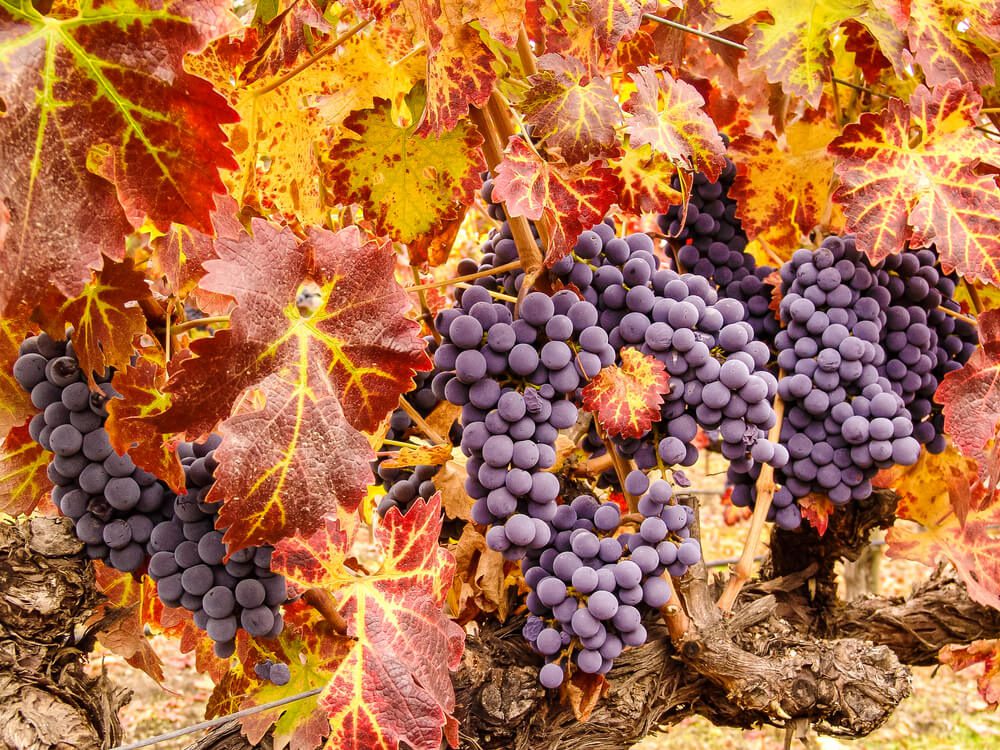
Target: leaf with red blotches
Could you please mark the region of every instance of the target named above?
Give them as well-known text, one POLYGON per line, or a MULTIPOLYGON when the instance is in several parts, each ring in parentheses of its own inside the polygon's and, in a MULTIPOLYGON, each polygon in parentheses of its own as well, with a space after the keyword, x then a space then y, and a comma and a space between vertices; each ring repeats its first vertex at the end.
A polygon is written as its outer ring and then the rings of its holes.
POLYGON ((426 446, 417 446, 401 448, 396 456, 387 458, 381 463, 387 468, 401 468, 425 465, 432 466, 441 466, 450 459, 452 454, 452 448, 450 444, 445 443, 440 445, 426 446))
MULTIPOLYGON (((780 139, 767 132, 760 138, 748 134, 735 139, 729 147, 729 156, 738 167, 740 179, 735 180, 728 196, 738 202, 738 215, 747 234, 776 248, 781 252, 799 248, 802 237, 807 235, 824 220, 824 212, 829 206, 834 160, 826 148, 840 130, 826 120, 816 122, 797 121, 788 126, 780 139)), ((842 229, 843 215, 833 215, 825 225, 826 230, 835 233, 842 229)))
POLYGON ((1000 214, 1000 195, 994 175, 979 173, 980 165, 1000 166, 1000 145, 972 129, 978 121, 982 99, 970 86, 951 81, 931 90, 918 85, 908 106, 894 97, 883 112, 862 114, 859 123, 848 125, 841 136, 830 144, 830 150, 838 159, 834 169, 841 182, 833 197, 844 207, 848 231, 856 232, 859 247, 875 262, 908 246, 923 247, 936 242, 944 268, 993 285, 1000 282, 1000 237, 996 230, 996 216, 1000 214))
POLYGON ((610 84, 604 77, 590 75, 579 60, 555 54, 546 54, 537 59, 538 72, 529 78, 531 86, 520 106, 526 121, 534 127, 532 134, 548 153, 561 156, 569 165, 585 162, 595 157, 613 157, 619 153, 616 127, 621 121, 621 112, 610 84))
POLYGON ((953 78, 979 86, 987 86, 994 83, 994 74, 989 55, 995 50, 997 41, 997 26, 1000 10, 995 0, 972 2, 968 0, 929 0, 916 3, 898 3, 900 11, 908 14, 909 20, 906 30, 913 56, 923 71, 927 83, 932 86, 944 83, 953 78))
POLYGON ((594 413, 599 425, 612 436, 639 437, 649 431, 653 423, 659 420, 664 394, 669 392, 669 377, 663 363, 651 356, 642 354, 638 349, 629 347, 622 350, 621 355, 622 364, 605 367, 582 390, 582 404, 584 408, 594 413))
POLYGON ((953 509, 949 489, 928 493, 921 488, 918 494, 901 496, 896 514, 898 521, 887 533, 888 556, 907 559, 933 566, 945 559, 950 561, 965 584, 971 598, 983 605, 1000 609, 1000 542, 992 530, 1000 521, 1000 503, 969 512, 963 525, 953 509), (899 522, 912 521, 919 525, 899 522))
POLYGON ((545 216, 551 229, 545 262, 550 266, 569 253, 581 232, 599 223, 616 199, 620 180, 609 167, 599 161, 590 164, 573 166, 546 161, 518 135, 512 138, 498 169, 493 192, 494 200, 503 201, 509 216, 522 216, 535 222, 545 216))
POLYGON ((611 160, 611 164, 621 179, 622 187, 617 203, 626 213, 666 213, 670 206, 682 204, 685 196, 672 186, 672 181, 678 174, 677 165, 663 154, 653 152, 651 146, 647 144, 638 148, 626 147, 621 157, 611 160))
POLYGON ((919 503, 922 496, 936 496, 943 493, 948 495, 951 507, 957 516, 960 524, 964 525, 969 513, 983 496, 981 492, 973 490, 978 469, 975 460, 962 456, 950 441, 945 450, 939 453, 922 451, 916 464, 909 466, 896 466, 880 471, 872 480, 873 486, 893 489, 900 497, 905 497, 912 503, 919 503))
POLYGON ((829 518, 837 508, 827 496, 816 493, 812 493, 800 499, 799 505, 802 517, 816 530, 820 537, 824 536, 829 524, 829 518))
POLYGON ((184 56, 239 27, 227 0, 123 0, 111 11, 100 3, 71 1, 59 4, 54 15, 43 15, 27 0, 0 6, 0 96, 7 116, 0 118, 0 149, 4 154, 4 168, 0 176, 0 194, 7 196, 13 219, 0 267, 0 311, 29 304, 50 284, 69 297, 79 293, 93 268, 100 267, 102 253, 120 260, 124 251, 124 235, 147 216, 163 230, 173 221, 208 231, 212 194, 224 192, 219 170, 235 167, 220 125, 234 120, 235 113, 207 82, 184 71, 184 56), (136 50, 156 50, 156 54, 136 54, 136 50))
POLYGON ((62 331, 67 323, 73 327, 73 346, 81 369, 93 389, 97 386, 93 375, 104 373, 109 368, 121 369, 127 365, 133 352, 133 339, 146 331, 146 319, 137 302, 150 299, 151 294, 143 274, 136 269, 132 260, 128 258, 121 262, 105 262, 103 269, 95 274, 79 295, 66 300, 60 307, 56 327, 62 331))
POLYGON ((649 144, 654 152, 661 154, 690 170, 704 172, 712 182, 717 179, 725 165, 725 146, 714 123, 702 109, 705 103, 703 98, 694 87, 684 81, 674 79, 669 73, 643 66, 630 76, 636 88, 623 107, 626 113, 625 126, 631 147, 636 148, 649 144))
POLYGON ((19 347, 25 336, 25 325, 18 322, 0 317, 0 435, 6 435, 11 429, 36 413, 35 409, 30 400, 30 394, 22 388, 13 376, 13 367, 19 356, 19 347))
POLYGON ((53 486, 47 475, 47 468, 52 456, 30 437, 27 422, 10 430, 6 436, 0 449, 0 512, 12 515, 29 514, 36 508, 53 486))
POLYGON ((644 10, 656 11, 657 3, 650 0, 586 0, 590 10, 590 18, 600 50, 606 55, 610 55, 622 40, 631 38, 639 30, 644 10))
POLYGON ((367 462, 374 456, 361 430, 374 430, 412 385, 415 372, 430 366, 417 323, 404 317, 412 303, 394 278, 394 256, 389 246, 364 240, 356 226, 336 233, 316 229, 301 243, 289 229, 280 230, 260 219, 252 222, 253 233, 216 241, 217 259, 208 261, 201 287, 236 300, 230 328, 192 343, 192 356, 173 371, 165 389, 172 402, 167 410, 148 419, 160 431, 202 435, 230 416, 235 401, 249 389, 262 391, 266 402, 258 412, 249 405, 220 428, 225 438, 216 455, 220 463, 211 497, 228 500, 219 514, 228 529, 226 539, 233 549, 277 540, 288 533, 309 533, 321 525, 323 515, 341 508, 351 513, 359 504, 372 477, 367 462))
POLYGON ((176 452, 180 437, 165 439, 149 420, 150 416, 159 414, 166 410, 170 402, 163 392, 166 381, 166 371, 162 350, 157 346, 140 349, 136 361, 115 373, 114 387, 123 397, 108 400, 108 416, 105 425, 111 444, 120 455, 127 453, 136 465, 153 474, 177 493, 185 493, 185 473, 176 452))
MULTIPOLYGON (((441 136, 422 136, 416 133, 416 123, 401 128, 392 119, 392 102, 378 99, 373 108, 352 113, 343 124, 352 134, 330 145, 325 158, 324 179, 331 196, 342 204, 358 203, 373 222, 378 233, 405 243, 432 232, 439 226, 459 216, 465 206, 469 205, 481 183, 480 172, 486 167, 480 148, 483 139, 468 121, 441 136)), ((407 106, 416 113, 423 109, 424 99, 422 89, 418 87, 406 98, 407 106)))
POLYGON ((978 692, 991 708, 996 708, 1000 701, 1000 640, 989 639, 987 640, 976 640, 967 645, 950 644, 943 647, 938 654, 939 661, 957 672, 976 664, 983 664, 983 673, 977 681, 978 692))
POLYGON ((963 367, 945 375, 935 395, 935 400, 943 406, 945 431, 963 454, 975 460, 983 477, 991 473, 992 462, 989 458, 988 444, 997 438, 997 427, 1000 420, 1000 310, 989 310, 976 317, 980 344, 963 367))
POLYGON ((610 684, 603 674, 592 675, 577 671, 565 685, 565 691, 568 701, 576 719, 581 722, 586 722, 590 717, 599 700, 607 694, 610 689, 610 684))
POLYGON ((98 587, 107 599, 91 619, 91 623, 103 621, 98 629, 98 637, 104 646, 125 659, 131 665, 145 672, 157 682, 163 682, 162 662, 144 635, 144 625, 157 623, 164 609, 156 594, 156 584, 146 576, 137 579, 133 574, 116 571, 100 561, 95 561, 95 574, 98 587))
POLYGON ((315 52, 316 32, 324 33, 330 31, 331 26, 324 18, 322 10, 311 0, 294 0, 284 10, 268 22, 263 30, 259 46, 253 58, 247 62, 241 74, 241 79, 249 83, 271 75, 276 75, 297 62, 301 57, 315 52))
MULTIPOLYGON (((426 264, 433 266, 445 265, 450 256, 459 232, 464 224, 468 211, 468 206, 461 206, 456 216, 438 225, 429 232, 422 235, 407 244, 407 254, 410 265, 414 267, 426 264)), ((424 295, 430 298, 430 293, 438 290, 427 290, 424 295)), ((432 314, 436 314, 435 310, 431 307, 432 314)))
POLYGON ((441 528, 440 497, 436 494, 429 502, 417 501, 404 516, 396 508, 389 511, 375 532, 384 557, 378 571, 360 576, 344 566, 351 554, 351 535, 344 532, 336 520, 328 517, 325 527, 308 538, 289 538, 277 543, 271 568, 304 588, 318 587, 333 594, 354 640, 333 673, 318 701, 330 718, 331 734, 327 744, 346 750, 397 750, 401 741, 417 750, 439 750, 446 721, 456 705, 450 672, 459 665, 464 639, 463 630, 443 614, 442 606, 456 568, 453 556, 437 544, 441 528))

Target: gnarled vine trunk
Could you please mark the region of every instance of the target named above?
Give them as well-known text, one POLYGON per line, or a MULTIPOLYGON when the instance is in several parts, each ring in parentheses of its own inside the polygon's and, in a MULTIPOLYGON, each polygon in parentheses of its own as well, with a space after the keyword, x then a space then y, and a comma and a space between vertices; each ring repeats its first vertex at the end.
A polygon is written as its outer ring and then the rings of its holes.
POLYGON ((74 635, 99 601, 91 566, 82 553, 84 547, 72 535, 72 525, 67 519, 36 518, 0 525, 0 746, 17 750, 91 750, 117 745, 122 735, 116 711, 128 700, 128 692, 114 687, 103 675, 93 679, 83 670, 86 654, 75 644, 74 635))

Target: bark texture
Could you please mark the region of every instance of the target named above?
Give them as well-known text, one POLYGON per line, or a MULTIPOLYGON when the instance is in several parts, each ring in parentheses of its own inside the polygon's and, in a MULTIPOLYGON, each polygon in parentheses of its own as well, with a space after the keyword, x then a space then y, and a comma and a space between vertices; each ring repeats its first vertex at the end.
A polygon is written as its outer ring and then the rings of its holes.
POLYGON ((0 525, 0 746, 16 750, 91 750, 118 745, 122 735, 116 712, 128 699, 128 692, 114 688, 103 675, 93 679, 83 671, 86 655, 75 644, 74 637, 99 600, 92 568, 82 553, 82 544, 73 537, 71 524, 65 519, 38 518, 0 525))

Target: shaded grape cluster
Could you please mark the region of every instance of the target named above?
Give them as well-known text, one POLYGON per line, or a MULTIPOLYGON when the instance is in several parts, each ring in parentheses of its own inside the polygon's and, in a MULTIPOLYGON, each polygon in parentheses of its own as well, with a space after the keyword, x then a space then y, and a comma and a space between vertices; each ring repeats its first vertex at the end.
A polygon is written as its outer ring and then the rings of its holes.
POLYGON ((271 546, 247 547, 231 552, 223 539, 225 529, 216 529, 217 514, 221 503, 208 501, 207 496, 214 482, 214 451, 221 441, 216 434, 201 443, 182 443, 177 450, 185 470, 187 492, 174 498, 171 516, 153 529, 149 544, 150 553, 149 574, 156 581, 158 597, 167 607, 182 607, 192 612, 196 626, 206 631, 215 643, 215 654, 224 659, 234 653, 236 632, 241 628, 254 638, 272 638, 281 633, 283 622, 280 607, 287 597, 285 577, 273 573, 270 568, 272 551, 271 546))
POLYGON ((54 453, 46 471, 55 488, 52 493, 53 502, 61 513, 72 520, 77 538, 84 543, 88 557, 106 561, 111 567, 124 572, 138 572, 146 564, 148 543, 155 525, 168 514, 174 496, 154 475, 137 467, 127 454, 121 456, 112 447, 105 426, 108 399, 118 395, 111 386, 112 372, 108 371, 95 378, 98 390, 92 392, 79 365, 71 340, 57 341, 42 333, 22 341, 13 371, 16 380, 30 395, 32 404, 41 411, 29 422, 29 433, 45 450, 54 453))

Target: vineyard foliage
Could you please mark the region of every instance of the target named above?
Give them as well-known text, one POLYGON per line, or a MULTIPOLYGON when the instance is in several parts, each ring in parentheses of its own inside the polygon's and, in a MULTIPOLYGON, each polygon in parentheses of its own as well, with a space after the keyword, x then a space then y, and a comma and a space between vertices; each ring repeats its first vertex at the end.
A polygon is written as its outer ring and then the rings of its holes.
MULTIPOLYGON (((488 547, 465 488, 465 457, 448 433, 460 410, 443 402, 402 442, 387 438, 392 413, 434 362, 427 348, 435 314, 453 306, 460 260, 475 258, 497 218, 480 192, 487 171, 515 238, 528 287, 578 290, 546 271, 571 253, 580 234, 611 216, 623 232, 648 232, 665 264, 674 258, 656 217, 689 200, 694 179, 720 180, 729 157, 738 169, 730 192, 757 263, 779 266, 799 249, 848 232, 871 263, 933 243, 945 273, 958 272, 959 317, 975 322, 981 343, 964 366, 945 376, 936 394, 949 440, 946 451, 879 473, 874 484, 899 493, 898 522, 888 533, 889 556, 954 565, 975 601, 1000 610, 1000 505, 993 490, 1000 475, 1000 189, 1000 2, 958 0, 704 0, 652 3, 629 0, 0 0, 0 436, 0 511, 54 514, 48 452, 29 436, 28 422, 38 411, 11 373, 23 338, 41 331, 71 341, 86 378, 115 368, 106 426, 112 446, 178 493, 186 484, 177 446, 216 433, 222 438, 211 492, 230 554, 250 546, 273 545, 272 569, 286 577, 292 597, 278 638, 253 640, 241 631, 232 659, 219 658, 189 612, 162 606, 149 579, 96 564, 108 605, 130 612, 101 636, 104 644, 159 680, 163 670, 143 630, 175 636, 217 684, 208 712, 216 716, 321 687, 320 695, 245 719, 251 741, 272 731, 276 747, 431 750, 460 741, 452 676, 476 622, 511 617, 525 602, 521 568, 488 547), (387 469, 434 465, 437 492, 408 509, 377 513, 375 459, 387 469), (253 666, 266 660, 291 664, 291 680, 280 686, 257 678, 253 666), (339 612, 342 633, 308 603, 318 597, 339 612)), ((582 387, 581 414, 591 414, 606 438, 638 438, 654 427, 671 386, 662 362, 629 348, 582 387)), ((1000 644, 986 641, 942 657, 950 664, 996 663, 1000 644)), ((801 503, 805 520, 823 532, 836 505, 814 496, 801 503)), ((580 452, 560 442, 552 473, 579 469, 580 452)), ((997 687, 984 677, 983 694, 996 703, 997 687)))

